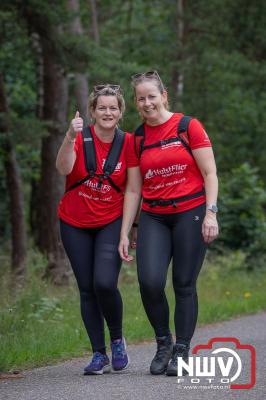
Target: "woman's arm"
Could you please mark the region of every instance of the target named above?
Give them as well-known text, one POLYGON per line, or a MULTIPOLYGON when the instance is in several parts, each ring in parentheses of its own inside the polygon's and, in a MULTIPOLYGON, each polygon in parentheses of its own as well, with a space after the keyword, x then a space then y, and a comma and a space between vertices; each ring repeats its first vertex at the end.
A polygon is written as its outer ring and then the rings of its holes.
POLYGON ((127 184, 125 192, 123 211, 123 218, 121 230, 119 247, 119 251, 121 258, 125 261, 130 261, 134 258, 128 255, 129 242, 128 235, 137 212, 140 201, 141 194, 142 178, 140 172, 139 167, 134 167, 132 168, 128 168, 127 184))
POLYGON ((59 173, 65 176, 69 174, 72 170, 76 159, 76 152, 74 151, 75 139, 78 132, 82 131, 83 127, 83 120, 79 117, 79 113, 77 110, 75 117, 71 122, 68 131, 67 131, 62 144, 58 152, 56 160, 56 167, 59 173))
MULTIPOLYGON (((207 207, 211 205, 216 205, 217 201, 218 191, 218 180, 216 170, 216 166, 213 151, 211 147, 205 147, 193 150, 192 151, 194 157, 203 177, 205 186, 206 196, 206 203, 207 207)), ((212 242, 218 235, 219 231, 218 224, 216 217, 216 213, 211 211, 206 208, 206 214, 203 223, 202 228, 202 232, 205 242, 208 243, 212 242)))
POLYGON ((138 223, 141 211, 142 205, 142 199, 140 199, 140 200, 137 212, 131 229, 130 242, 130 247, 135 250, 137 241, 138 223))

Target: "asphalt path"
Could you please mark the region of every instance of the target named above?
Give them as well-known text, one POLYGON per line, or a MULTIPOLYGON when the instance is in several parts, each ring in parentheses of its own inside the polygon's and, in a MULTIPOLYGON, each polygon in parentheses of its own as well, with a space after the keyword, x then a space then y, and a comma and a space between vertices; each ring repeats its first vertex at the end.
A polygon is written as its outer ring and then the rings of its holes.
MULTIPOLYGON (((224 388, 225 385, 209 383, 203 380, 196 385, 191 384, 191 377, 185 377, 183 383, 178 383, 176 377, 158 376, 152 376, 149 372, 149 365, 156 349, 155 342, 127 346, 131 362, 129 368, 119 373, 112 373, 99 376, 83 376, 83 367, 89 362, 87 358, 73 359, 57 365, 49 366, 23 372, 21 379, 0 379, 0 399, 11 400, 94 400, 111 400, 115 399, 128 400, 142 399, 147 400, 177 399, 182 400, 210 400, 214 399, 225 400, 235 399, 252 400, 266 400, 266 312, 260 314, 238 318, 230 321, 205 326, 196 330, 191 347, 201 344, 206 344, 211 338, 218 337, 226 338, 231 337, 237 338, 241 343, 254 346, 256 353, 256 385, 250 389, 236 389, 224 388)), ((239 383, 244 384, 250 382, 250 351, 240 351, 243 368, 239 383)), ((218 347, 224 347, 224 342, 219 345, 218 347)))

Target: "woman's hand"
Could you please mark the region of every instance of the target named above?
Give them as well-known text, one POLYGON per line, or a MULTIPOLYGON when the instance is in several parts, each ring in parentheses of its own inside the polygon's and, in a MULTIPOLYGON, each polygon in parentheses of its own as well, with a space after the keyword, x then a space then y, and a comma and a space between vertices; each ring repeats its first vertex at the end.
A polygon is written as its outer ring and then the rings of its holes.
POLYGON ((127 236, 124 236, 120 238, 120 241, 118 249, 120 256, 123 261, 129 262, 133 260, 134 259, 133 256, 132 256, 128 254, 129 244, 129 240, 127 236))
POLYGON ((216 217, 216 214, 212 213, 212 211, 207 211, 206 215, 203 221, 202 228, 202 232, 204 240, 207 244, 211 243, 214 239, 216 239, 219 233, 219 229, 218 224, 216 217))
POLYGON ((79 116, 79 112, 77 111, 74 118, 71 122, 67 133, 71 139, 75 139, 78 132, 81 132, 83 129, 83 119, 79 116))

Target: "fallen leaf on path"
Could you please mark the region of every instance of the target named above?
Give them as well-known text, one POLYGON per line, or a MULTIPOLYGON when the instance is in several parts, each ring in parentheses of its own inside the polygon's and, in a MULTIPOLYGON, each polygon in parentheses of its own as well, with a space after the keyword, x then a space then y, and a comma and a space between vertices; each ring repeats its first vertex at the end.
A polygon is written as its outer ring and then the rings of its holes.
POLYGON ((25 377, 20 373, 17 371, 13 371, 15 372, 7 373, 1 373, 0 371, 0 380, 3 379, 17 379, 25 377))

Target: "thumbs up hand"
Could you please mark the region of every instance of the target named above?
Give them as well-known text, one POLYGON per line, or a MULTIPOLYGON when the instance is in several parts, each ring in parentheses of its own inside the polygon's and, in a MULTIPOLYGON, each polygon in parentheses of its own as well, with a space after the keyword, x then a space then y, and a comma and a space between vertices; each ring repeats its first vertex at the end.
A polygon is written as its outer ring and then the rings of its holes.
POLYGON ((83 119, 79 116, 79 112, 77 111, 74 118, 71 122, 69 128, 68 132, 72 139, 75 139, 78 132, 82 131, 83 127, 83 119))

